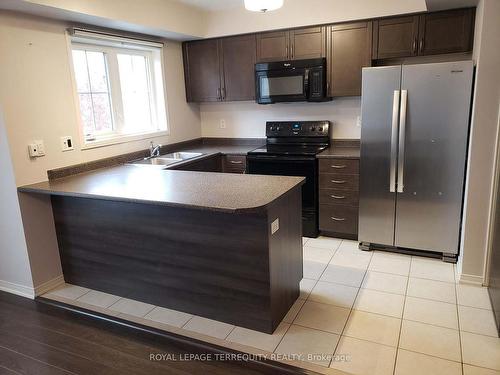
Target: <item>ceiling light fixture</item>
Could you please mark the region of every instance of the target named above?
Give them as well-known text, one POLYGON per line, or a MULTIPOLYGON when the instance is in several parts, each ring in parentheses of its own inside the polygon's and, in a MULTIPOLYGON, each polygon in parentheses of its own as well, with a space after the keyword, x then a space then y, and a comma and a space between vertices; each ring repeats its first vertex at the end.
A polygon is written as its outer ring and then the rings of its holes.
POLYGON ((263 12, 265 12, 275 10, 281 8, 283 5, 283 0, 244 0, 245 8, 250 11, 263 12))

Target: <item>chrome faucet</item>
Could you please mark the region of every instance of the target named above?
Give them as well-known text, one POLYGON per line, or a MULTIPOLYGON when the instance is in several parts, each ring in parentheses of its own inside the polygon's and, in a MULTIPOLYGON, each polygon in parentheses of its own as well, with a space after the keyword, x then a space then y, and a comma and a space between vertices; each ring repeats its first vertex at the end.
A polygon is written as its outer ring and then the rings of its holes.
POLYGON ((150 156, 151 158, 160 156, 160 150, 162 146, 161 144, 155 146, 152 140, 150 143, 150 156))

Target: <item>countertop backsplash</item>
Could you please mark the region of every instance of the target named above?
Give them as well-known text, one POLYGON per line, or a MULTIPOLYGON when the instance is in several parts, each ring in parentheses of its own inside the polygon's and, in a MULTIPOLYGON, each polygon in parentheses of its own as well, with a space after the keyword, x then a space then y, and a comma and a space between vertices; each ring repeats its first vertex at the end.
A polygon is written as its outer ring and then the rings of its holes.
POLYGON ((336 139, 359 139, 361 128, 356 124, 361 114, 361 97, 344 97, 321 103, 282 103, 267 105, 260 105, 253 102, 241 102, 200 104, 200 110, 202 137, 248 138, 256 138, 265 137, 265 121, 308 120, 330 120, 333 124, 331 136, 336 139))

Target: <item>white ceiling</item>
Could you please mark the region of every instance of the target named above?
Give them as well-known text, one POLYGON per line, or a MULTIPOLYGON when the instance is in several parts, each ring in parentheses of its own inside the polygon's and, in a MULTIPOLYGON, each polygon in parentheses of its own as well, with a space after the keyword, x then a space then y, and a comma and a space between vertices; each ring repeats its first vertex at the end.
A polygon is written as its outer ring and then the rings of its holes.
POLYGON ((238 7, 242 7, 244 2, 243 0, 175 0, 175 1, 198 8, 202 9, 206 11, 219 11, 238 7))

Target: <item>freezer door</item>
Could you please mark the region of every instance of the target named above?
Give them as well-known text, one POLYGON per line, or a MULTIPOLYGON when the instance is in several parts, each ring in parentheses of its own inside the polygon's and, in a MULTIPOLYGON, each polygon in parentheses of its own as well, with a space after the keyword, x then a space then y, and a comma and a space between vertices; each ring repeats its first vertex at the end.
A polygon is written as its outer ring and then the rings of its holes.
POLYGON ((360 177, 359 226, 358 238, 360 242, 367 242, 386 245, 394 245, 395 203, 395 190, 398 125, 401 70, 401 66, 391 66, 389 67, 363 68, 362 76, 362 119, 361 142, 360 177))
POLYGON ((464 185, 473 71, 472 61, 403 66, 401 92, 407 91, 406 114, 403 99, 401 105, 400 136, 400 151, 398 156, 401 168, 398 175, 398 190, 396 202, 396 217, 395 246, 454 254, 458 253, 464 185))

